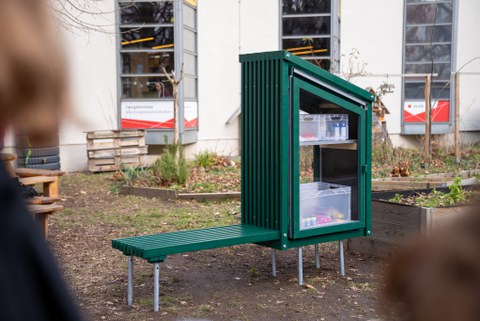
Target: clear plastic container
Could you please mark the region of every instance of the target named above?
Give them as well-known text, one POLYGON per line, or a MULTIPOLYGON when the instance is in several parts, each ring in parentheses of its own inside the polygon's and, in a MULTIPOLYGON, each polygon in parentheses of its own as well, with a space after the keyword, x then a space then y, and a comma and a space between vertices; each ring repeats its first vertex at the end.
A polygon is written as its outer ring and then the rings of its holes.
POLYGON ((323 115, 320 115, 324 117, 324 122, 326 126, 325 135, 323 139, 326 140, 348 140, 349 136, 348 118, 348 114, 327 114, 323 115))
POLYGON ((349 136, 348 119, 348 114, 300 114, 300 142, 326 140, 330 141, 339 140, 348 140, 349 136))
POLYGON ((300 184, 300 230, 303 230, 344 223, 351 220, 351 187, 343 185, 321 182, 300 184))
POLYGON ((300 114, 300 141, 312 141, 323 140, 325 135, 325 129, 326 131, 324 115, 316 114, 300 114))

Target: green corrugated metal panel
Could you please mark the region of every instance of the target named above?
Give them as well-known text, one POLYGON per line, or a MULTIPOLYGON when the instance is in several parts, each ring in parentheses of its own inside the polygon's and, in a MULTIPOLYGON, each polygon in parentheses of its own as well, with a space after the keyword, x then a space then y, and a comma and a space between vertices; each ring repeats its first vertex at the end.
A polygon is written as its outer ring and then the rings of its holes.
POLYGON ((282 154, 279 147, 281 130, 281 83, 281 60, 275 58, 271 59, 264 55, 256 55, 257 60, 245 60, 242 64, 242 172, 242 223, 271 229, 280 230, 279 214, 281 194, 279 180, 286 173, 281 173, 282 154))

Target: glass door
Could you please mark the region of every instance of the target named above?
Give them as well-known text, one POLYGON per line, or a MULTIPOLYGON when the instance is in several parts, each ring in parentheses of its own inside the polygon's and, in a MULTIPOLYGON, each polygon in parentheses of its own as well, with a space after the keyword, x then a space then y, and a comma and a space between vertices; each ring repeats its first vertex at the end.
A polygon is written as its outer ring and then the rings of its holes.
POLYGON ((366 162, 363 145, 365 141, 365 122, 366 110, 354 101, 348 99, 349 95, 333 90, 330 86, 323 87, 318 84, 313 84, 295 77, 292 84, 291 101, 291 184, 290 188, 291 238, 299 238, 364 228, 365 224, 364 198, 365 174, 362 169, 366 162))

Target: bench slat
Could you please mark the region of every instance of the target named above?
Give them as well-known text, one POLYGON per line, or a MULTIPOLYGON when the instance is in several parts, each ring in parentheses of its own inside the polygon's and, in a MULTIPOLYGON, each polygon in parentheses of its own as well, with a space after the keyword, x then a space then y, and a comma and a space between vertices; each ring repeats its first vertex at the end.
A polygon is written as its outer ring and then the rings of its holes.
POLYGON ((280 235, 278 231, 247 225, 237 225, 217 227, 202 229, 163 233, 133 237, 112 240, 112 247, 121 251, 126 255, 133 255, 150 261, 161 260, 168 255, 216 248, 244 244, 270 241, 279 239, 280 235))

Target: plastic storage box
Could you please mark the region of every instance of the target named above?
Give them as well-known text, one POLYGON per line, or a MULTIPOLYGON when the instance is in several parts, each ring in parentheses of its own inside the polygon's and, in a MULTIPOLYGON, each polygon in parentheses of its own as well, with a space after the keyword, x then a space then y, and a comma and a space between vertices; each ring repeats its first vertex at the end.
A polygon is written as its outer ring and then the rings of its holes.
POLYGON ((347 222, 351 220, 351 187, 343 185, 321 182, 300 184, 300 230, 315 228, 347 222))
POLYGON ((328 114, 320 116, 324 116, 324 121, 326 128, 325 133, 324 140, 348 140, 349 136, 348 118, 348 114, 328 114))
POLYGON ((349 136, 348 127, 348 114, 300 114, 300 142, 310 141, 333 140, 348 140, 349 136))
POLYGON ((324 115, 316 114, 300 114, 300 141, 310 141, 323 140, 325 135, 325 131, 326 131, 324 115))

